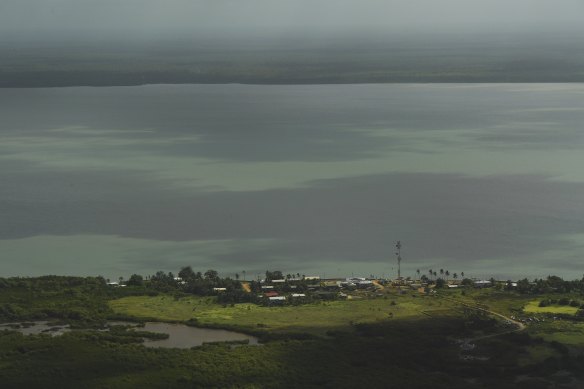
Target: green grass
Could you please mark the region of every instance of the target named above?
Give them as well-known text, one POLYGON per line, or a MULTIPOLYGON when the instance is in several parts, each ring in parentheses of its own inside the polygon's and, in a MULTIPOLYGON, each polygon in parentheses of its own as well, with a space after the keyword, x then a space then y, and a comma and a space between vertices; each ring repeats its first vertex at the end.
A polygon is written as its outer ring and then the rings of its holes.
POLYGON ((440 312, 440 316, 451 307, 448 302, 428 301, 423 297, 397 296, 387 299, 332 301, 298 306, 266 307, 250 304, 239 304, 224 307, 214 303, 211 298, 187 297, 176 300, 169 296, 136 296, 110 301, 110 306, 114 312, 139 318, 161 320, 186 321, 195 317, 201 325, 214 325, 253 330, 262 329, 279 332, 305 332, 315 334, 322 334, 331 329, 345 329, 356 323, 365 323, 389 320, 391 312, 392 320, 426 316, 433 311, 440 312), (392 300, 396 301, 396 305, 391 305, 392 300))
POLYGON ((544 307, 540 307, 539 304, 541 300, 532 300, 523 308, 524 312, 529 313, 541 313, 562 314, 575 315, 578 310, 578 307, 574 307, 567 305, 551 305, 544 307))
POLYGON ((564 344, 574 346, 584 346, 584 323, 580 322, 577 323, 563 320, 552 321, 551 319, 546 322, 530 326, 528 329, 529 333, 534 336, 540 337, 547 341, 555 341, 564 344))
POLYGON ((464 292, 460 290, 450 291, 446 290, 440 291, 440 293, 452 298, 456 298, 468 304, 483 307, 508 316, 515 314, 521 311, 523 307, 532 297, 512 292, 495 290, 491 288, 485 289, 465 289, 464 292))

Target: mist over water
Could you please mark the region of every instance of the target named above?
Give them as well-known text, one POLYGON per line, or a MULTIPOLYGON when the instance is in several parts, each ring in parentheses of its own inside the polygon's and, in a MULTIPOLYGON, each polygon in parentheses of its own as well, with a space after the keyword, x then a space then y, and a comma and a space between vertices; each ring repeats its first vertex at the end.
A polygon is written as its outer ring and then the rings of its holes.
POLYGON ((212 267, 227 275, 246 270, 248 277, 272 268, 302 274, 395 276, 393 242, 403 240, 403 275, 414 275, 416 269, 442 268, 475 277, 537 277, 553 274, 580 279, 584 237, 584 136, 584 87, 580 84, 458 84, 436 85, 407 84, 398 85, 263 86, 205 85, 0 90, 0 256, 3 275, 90 274, 115 278, 133 273, 149 274, 158 270, 175 271, 188 264, 201 271, 212 267))

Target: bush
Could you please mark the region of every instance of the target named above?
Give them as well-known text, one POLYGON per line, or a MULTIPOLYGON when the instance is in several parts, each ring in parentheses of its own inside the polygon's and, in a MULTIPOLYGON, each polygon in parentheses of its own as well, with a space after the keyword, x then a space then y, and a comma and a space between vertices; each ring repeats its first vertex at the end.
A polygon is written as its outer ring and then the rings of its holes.
POLYGON ((570 300, 569 299, 564 297, 564 298, 559 299, 558 304, 560 305, 564 305, 564 306, 569 304, 570 302, 570 300))

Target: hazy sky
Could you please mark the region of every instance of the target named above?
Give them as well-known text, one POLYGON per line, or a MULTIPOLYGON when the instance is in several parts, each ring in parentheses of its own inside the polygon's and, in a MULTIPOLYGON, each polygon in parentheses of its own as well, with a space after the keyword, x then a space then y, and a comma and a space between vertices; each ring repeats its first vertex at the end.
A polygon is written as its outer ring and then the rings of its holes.
POLYGON ((30 34, 37 32, 72 30, 98 31, 129 30, 142 34, 155 34, 164 31, 193 31, 210 28, 215 29, 260 29, 264 28, 341 30, 384 29, 403 32, 464 30, 471 31, 528 31, 537 32, 546 30, 580 28, 584 23, 584 2, 580 0, 343 0, 105 0, 1 0, 0 5, 0 29, 30 34))

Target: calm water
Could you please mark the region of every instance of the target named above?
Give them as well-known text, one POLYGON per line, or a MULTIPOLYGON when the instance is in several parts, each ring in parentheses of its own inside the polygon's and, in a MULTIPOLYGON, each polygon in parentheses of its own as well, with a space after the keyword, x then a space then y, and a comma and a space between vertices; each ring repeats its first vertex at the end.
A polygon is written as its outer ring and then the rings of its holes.
POLYGON ((212 85, 0 90, 0 259, 2 275, 77 274, 103 275, 114 279, 134 273, 149 274, 158 270, 175 271, 186 264, 203 271, 212 267, 227 275, 246 270, 248 277, 272 269, 318 275, 395 275, 393 241, 402 239, 403 275, 443 268, 470 276, 532 277, 553 274, 580 279, 584 237, 584 86, 579 84, 533 84, 487 85, 456 84, 452 85, 374 85, 272 86, 212 85))
MULTIPOLYGON (((258 339, 248 335, 224 330, 197 328, 179 324, 175 324, 155 322, 147 322, 144 327, 139 328, 137 330, 169 334, 169 338, 161 340, 152 340, 146 339, 143 344, 147 347, 180 348, 189 348, 201 345, 206 342, 224 342, 248 340, 250 345, 258 345, 258 339)), ((49 334, 53 336, 57 336, 70 331, 69 326, 56 326, 50 325, 45 321, 39 321, 28 323, 16 323, 0 324, 0 331, 4 329, 10 329, 17 330, 26 335, 49 334)), ((111 322, 110 325, 133 325, 133 323, 117 322, 111 322)))
POLYGON ((48 334, 54 336, 58 336, 63 334, 63 333, 71 331, 69 325, 51 325, 46 321, 34 321, 36 322, 14 323, 8 323, 0 324, 0 331, 5 330, 16 330, 20 332, 25 335, 29 335, 48 334))
POLYGON ((143 344, 148 347, 183 348, 188 348, 201 345, 205 342, 223 342, 248 340, 250 345, 258 345, 258 339, 249 335, 223 330, 198 328, 177 324, 153 322, 148 322, 142 330, 160 333, 166 333, 170 335, 169 339, 157 340, 148 340, 143 344))

